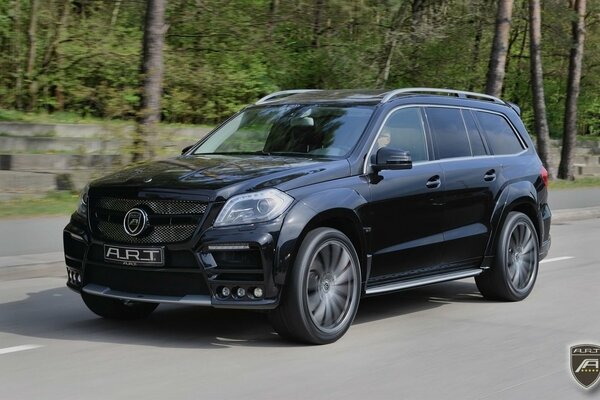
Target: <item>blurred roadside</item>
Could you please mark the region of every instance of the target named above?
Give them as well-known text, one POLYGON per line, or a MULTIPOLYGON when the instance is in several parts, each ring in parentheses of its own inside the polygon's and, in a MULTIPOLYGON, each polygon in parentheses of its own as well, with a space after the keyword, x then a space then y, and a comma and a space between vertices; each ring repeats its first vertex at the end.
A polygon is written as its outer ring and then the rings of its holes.
MULTIPOLYGON (((41 195, 53 190, 79 190, 91 179, 98 177, 114 169, 130 163, 131 137, 134 131, 134 125, 119 123, 79 124, 55 123, 40 123, 0 121, 0 201, 25 195, 41 195)), ((212 128, 206 127, 161 125, 159 135, 160 142, 156 147, 160 149, 160 156, 173 156, 178 154, 182 148, 197 141, 206 135, 212 128)))

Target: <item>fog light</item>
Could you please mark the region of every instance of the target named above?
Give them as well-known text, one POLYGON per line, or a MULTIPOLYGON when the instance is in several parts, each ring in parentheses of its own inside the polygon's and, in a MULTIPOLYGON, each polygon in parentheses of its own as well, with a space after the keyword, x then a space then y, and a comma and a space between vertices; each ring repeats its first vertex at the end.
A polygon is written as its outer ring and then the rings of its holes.
POLYGON ((261 298, 263 295, 263 289, 258 287, 254 289, 253 292, 254 297, 259 298, 261 298))
POLYGON ((239 296, 240 298, 245 296, 246 292, 246 290, 245 289, 240 287, 241 288, 238 288, 236 292, 238 298, 239 296))
POLYGON ((229 297, 231 293, 231 290, 227 287, 223 287, 221 290, 221 295, 224 297, 229 297))
POLYGON ((76 277, 77 283, 81 284, 81 276, 80 274, 76 274, 76 277))

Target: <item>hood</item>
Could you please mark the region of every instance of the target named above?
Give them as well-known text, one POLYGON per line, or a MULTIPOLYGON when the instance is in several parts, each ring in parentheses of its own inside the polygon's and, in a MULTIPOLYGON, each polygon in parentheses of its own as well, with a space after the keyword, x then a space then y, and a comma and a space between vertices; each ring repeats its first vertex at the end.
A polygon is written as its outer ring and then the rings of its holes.
POLYGON ((268 156, 244 155, 198 155, 196 156, 182 156, 171 159, 150 162, 127 168, 94 181, 92 185, 92 189, 107 188, 133 189, 150 192, 162 191, 183 191, 206 195, 213 200, 221 198, 225 199, 235 194, 270 187, 275 187, 285 190, 349 175, 349 165, 347 160, 331 160, 268 156))

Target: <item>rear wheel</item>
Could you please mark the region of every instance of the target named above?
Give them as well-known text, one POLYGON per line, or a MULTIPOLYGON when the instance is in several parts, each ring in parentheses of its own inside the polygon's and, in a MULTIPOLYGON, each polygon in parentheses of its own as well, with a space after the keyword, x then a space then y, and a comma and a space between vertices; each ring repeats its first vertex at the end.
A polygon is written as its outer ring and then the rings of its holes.
POLYGON ((128 320, 132 320, 145 318, 157 308, 158 304, 156 303, 151 303, 128 301, 111 298, 92 295, 88 293, 82 292, 81 295, 84 302, 89 309, 96 314, 107 319, 128 320))
POLYGON ((486 298, 510 301, 520 301, 527 297, 532 290, 538 273, 538 266, 539 242, 535 227, 527 215, 519 212, 510 212, 501 231, 496 247, 496 259, 491 269, 486 271, 475 278, 479 290, 486 298))
POLYGON ((360 271, 358 257, 351 241, 340 231, 329 228, 318 228, 308 233, 300 248, 290 276, 289 285, 283 292, 281 302, 278 308, 270 312, 270 320, 275 330, 285 338, 313 344, 323 344, 335 342, 348 330, 355 316, 358 306, 360 294, 360 271))

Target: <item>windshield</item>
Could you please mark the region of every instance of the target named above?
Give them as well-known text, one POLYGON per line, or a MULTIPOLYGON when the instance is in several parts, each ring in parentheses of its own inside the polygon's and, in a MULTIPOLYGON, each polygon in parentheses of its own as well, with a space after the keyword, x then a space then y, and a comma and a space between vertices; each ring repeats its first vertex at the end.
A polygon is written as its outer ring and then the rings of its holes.
POLYGON ((336 157, 344 156, 350 152, 362 134, 373 112, 373 107, 363 106, 296 105, 287 105, 254 107, 244 110, 217 130, 195 150, 193 154, 237 154, 241 153, 336 157))

